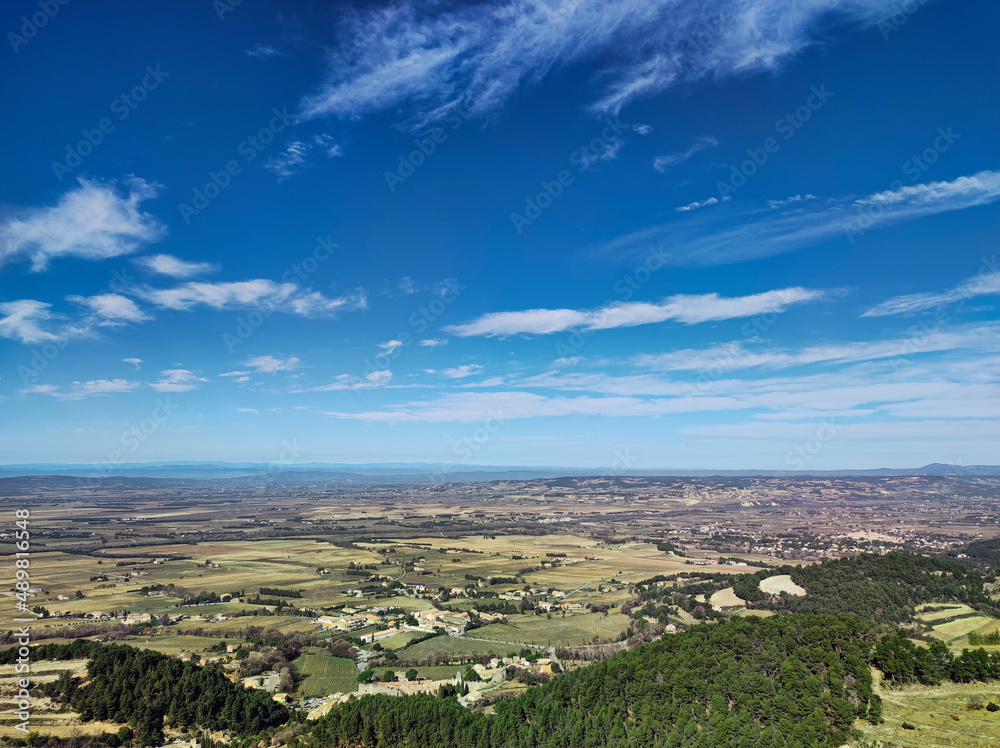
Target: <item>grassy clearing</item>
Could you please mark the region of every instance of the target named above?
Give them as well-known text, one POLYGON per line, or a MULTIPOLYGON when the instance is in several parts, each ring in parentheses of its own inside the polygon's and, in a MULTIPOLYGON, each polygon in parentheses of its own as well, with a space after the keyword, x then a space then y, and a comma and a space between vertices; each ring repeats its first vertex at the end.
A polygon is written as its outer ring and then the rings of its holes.
POLYGON ((993 623, 994 619, 984 616, 971 616, 973 617, 962 618, 952 621, 934 626, 931 632, 933 636, 946 642, 949 642, 962 637, 973 631, 977 631, 986 627, 993 623))
POLYGON ((432 663, 453 658, 465 657, 491 653, 500 655, 508 653, 511 647, 486 641, 440 635, 411 646, 399 652, 400 658, 406 660, 414 660, 432 663))
POLYGON ((884 745, 909 746, 946 746, 950 748, 995 748, 1000 745, 1000 713, 991 713, 984 710, 969 711, 966 707, 969 697, 977 694, 984 702, 1000 700, 1000 688, 984 686, 980 684, 948 684, 947 687, 917 687, 903 691, 883 691, 884 725, 872 726, 865 722, 855 723, 867 741, 880 740, 884 745), (902 729, 904 721, 914 726, 914 730, 902 729))
POLYGON ((418 639, 425 635, 423 632, 411 632, 407 631, 395 635, 380 641, 380 643, 384 649, 388 649, 395 650, 402 649, 409 645, 413 640, 418 639))
POLYGON ((300 656, 300 673, 304 678, 297 691, 304 697, 322 696, 338 692, 344 693, 356 691, 358 687, 357 677, 359 672, 354 662, 348 659, 319 654, 308 654, 300 656))
MULTIPOLYGON (((975 612, 971 607, 962 604, 944 606, 942 610, 932 610, 928 611, 922 610, 914 616, 919 620, 926 622, 937 621, 942 621, 964 615, 971 614, 975 612)), ((922 609, 928 606, 921 606, 922 609)), ((934 605, 935 608, 940 606, 934 605)))
POLYGON ((713 593, 709 601, 713 608, 719 609, 724 608, 728 608, 745 607, 745 602, 736 595, 732 587, 729 587, 713 593))
POLYGON ((782 592, 795 596, 806 596, 806 590, 792 581, 790 575, 777 575, 761 580, 759 587, 764 593, 777 595, 782 592))
POLYGON ((591 643, 595 636, 604 639, 616 637, 628 628, 628 618, 618 613, 603 614, 597 613, 584 613, 573 615, 559 616, 553 615, 552 620, 542 616, 532 616, 516 619, 507 624, 493 624, 469 632, 469 637, 500 642, 511 642, 531 644, 543 646, 571 646, 591 643))

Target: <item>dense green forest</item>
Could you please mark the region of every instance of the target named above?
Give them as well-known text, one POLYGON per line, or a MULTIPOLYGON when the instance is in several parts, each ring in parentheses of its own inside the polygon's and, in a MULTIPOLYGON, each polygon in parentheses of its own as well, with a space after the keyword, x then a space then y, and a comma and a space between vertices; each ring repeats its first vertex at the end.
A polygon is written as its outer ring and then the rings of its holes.
POLYGON ((885 555, 866 554, 802 567, 783 567, 746 576, 734 585, 735 594, 759 607, 781 612, 824 613, 847 612, 878 621, 903 622, 911 619, 917 605, 929 602, 961 602, 996 613, 984 588, 984 580, 981 573, 955 561, 906 553, 890 553, 885 555), (777 574, 789 574, 794 582, 807 590, 807 596, 769 596, 759 590, 759 580, 777 574))
POLYGON ((1000 538, 973 541, 964 548, 949 554, 949 557, 974 566, 987 573, 1000 571, 1000 538), (965 558, 959 558, 960 554, 965 558))
POLYGON ((1000 615, 984 588, 985 579, 980 571, 956 560, 928 557, 911 553, 891 553, 884 555, 867 554, 806 566, 783 566, 746 575, 710 574, 678 588, 654 586, 658 577, 638 585, 638 597, 622 609, 637 619, 648 616, 666 621, 673 607, 681 607, 701 618, 724 617, 694 599, 697 595, 710 596, 714 591, 732 586, 735 594, 754 608, 783 612, 822 614, 851 613, 877 622, 900 623, 911 621, 917 605, 932 602, 952 602, 965 603, 991 615, 1000 615), (806 596, 770 595, 759 589, 760 580, 783 573, 807 591, 806 596))
POLYGON ((301 748, 418 746, 422 748, 528 746, 706 746, 725 747, 839 746, 847 739, 855 717, 880 718, 880 701, 872 693, 869 664, 879 627, 858 617, 789 615, 769 618, 747 617, 696 627, 558 677, 515 698, 497 702, 493 716, 470 712, 451 700, 370 696, 342 705, 323 718, 301 740, 301 748))

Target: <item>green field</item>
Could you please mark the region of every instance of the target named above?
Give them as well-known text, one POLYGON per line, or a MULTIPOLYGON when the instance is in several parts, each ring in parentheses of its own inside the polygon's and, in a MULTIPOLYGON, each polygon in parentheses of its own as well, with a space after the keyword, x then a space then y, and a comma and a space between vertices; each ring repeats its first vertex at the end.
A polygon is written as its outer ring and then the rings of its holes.
POLYGON ((554 615, 550 620, 544 616, 531 616, 513 619, 507 624, 492 624, 469 632, 468 637, 473 638, 501 642, 510 642, 549 646, 577 646, 592 643, 595 636, 605 639, 616 637, 628 628, 628 618, 620 613, 601 614, 597 613, 582 613, 564 616, 554 615))
POLYGON ((866 741, 881 741, 882 745, 963 748, 994 748, 1000 744, 1000 712, 991 713, 983 709, 969 711, 966 707, 970 696, 979 696, 985 704, 991 700, 1000 703, 1000 686, 979 684, 964 685, 950 683, 940 687, 915 687, 906 691, 882 691, 884 724, 876 726, 860 721, 856 723, 866 741), (904 722, 911 725, 916 729, 903 729, 904 722))
POLYGON ((298 663, 300 668, 299 672, 304 678, 299 687, 299 694, 305 697, 322 696, 338 692, 345 693, 357 690, 358 686, 357 677, 359 672, 354 662, 347 659, 318 654, 301 655, 298 663))
POLYGON ((480 641, 469 638, 458 638, 445 635, 441 635, 418 643, 399 652, 399 657, 404 660, 414 660, 431 663, 442 661, 455 657, 466 657, 491 653, 499 655, 505 655, 510 651, 511 647, 486 641, 480 641))

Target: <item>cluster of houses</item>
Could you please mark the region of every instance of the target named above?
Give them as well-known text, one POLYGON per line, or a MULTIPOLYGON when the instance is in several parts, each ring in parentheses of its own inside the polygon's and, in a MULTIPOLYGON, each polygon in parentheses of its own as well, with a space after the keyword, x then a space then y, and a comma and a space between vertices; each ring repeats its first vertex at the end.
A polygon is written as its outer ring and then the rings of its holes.
POLYGON ((461 635, 471 622, 473 614, 485 623, 506 623, 506 617, 502 614, 476 610, 455 612, 432 608, 410 614, 416 621, 416 625, 406 625, 404 621, 405 615, 397 612, 389 613, 389 607, 374 607, 369 609, 344 608, 336 615, 321 615, 314 622, 319 629, 350 633, 373 627, 383 628, 363 634, 359 637, 363 644, 371 644, 390 637, 402 631, 434 632, 440 628, 450 635, 461 635))

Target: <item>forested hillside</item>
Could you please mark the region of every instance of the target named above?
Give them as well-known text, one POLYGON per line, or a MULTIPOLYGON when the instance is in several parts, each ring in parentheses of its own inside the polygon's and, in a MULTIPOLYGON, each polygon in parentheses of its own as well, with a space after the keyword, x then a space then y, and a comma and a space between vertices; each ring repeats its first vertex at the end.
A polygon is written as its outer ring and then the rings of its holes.
POLYGON ((970 543, 962 549, 949 554, 950 557, 975 567, 986 573, 995 573, 1000 570, 1000 537, 995 539, 974 541, 970 543))
POLYGON ((809 613, 852 613, 876 621, 902 622, 911 619, 916 606, 930 602, 959 602, 986 609, 992 609, 991 601, 984 589, 984 580, 980 572, 956 561, 929 557, 908 553, 892 553, 884 555, 867 554, 800 567, 787 566, 746 576, 734 584, 734 591, 741 598, 768 610, 809 613), (795 583, 805 588, 808 593, 803 597, 767 595, 758 588, 760 580, 776 574, 789 574, 795 583))
POLYGON ((33 649, 32 660, 90 657, 87 667, 87 681, 80 686, 67 676, 48 689, 48 695, 71 705, 84 721, 101 720, 132 725, 139 744, 145 746, 162 745, 164 722, 173 727, 200 728, 231 731, 235 735, 252 736, 288 721, 289 712, 265 693, 234 684, 220 671, 210 667, 201 667, 153 651, 141 650, 125 645, 101 645, 89 642, 76 642, 69 645, 46 645, 33 649))
POLYGON ((876 622, 901 623, 912 620, 916 607, 924 603, 943 602, 965 603, 991 615, 1000 615, 1000 611, 985 590, 983 573, 968 565, 952 559, 928 557, 911 553, 890 553, 885 555, 866 554, 804 566, 783 566, 746 575, 718 574, 703 575, 700 580, 676 588, 655 586, 663 578, 654 578, 638 585, 638 597, 626 608, 636 620, 646 615, 666 621, 672 607, 682 607, 700 617, 723 617, 695 599, 698 595, 710 596, 713 592, 729 587, 751 608, 783 612, 826 614, 851 613, 876 622), (805 596, 767 594, 760 589, 760 581, 776 575, 789 575, 793 582, 806 590, 805 596))
POLYGON ((419 746, 423 748, 499 748, 507 746, 704 746, 725 747, 838 746, 845 741, 856 716, 879 719, 880 701, 872 693, 869 664, 877 633, 876 625, 856 617, 793 615, 769 618, 747 617, 693 628, 561 676, 518 697, 497 703, 494 716, 469 712, 450 699, 366 697, 335 708, 296 743, 302 748, 419 746))

